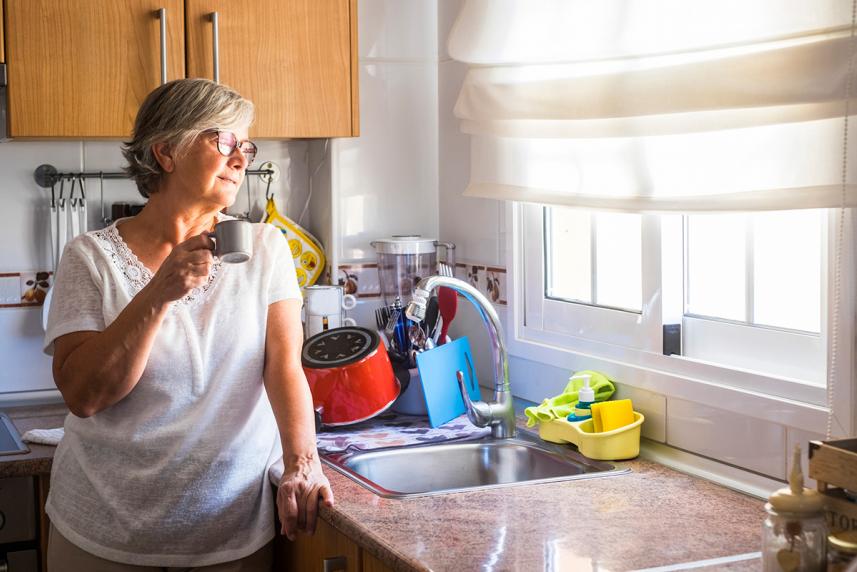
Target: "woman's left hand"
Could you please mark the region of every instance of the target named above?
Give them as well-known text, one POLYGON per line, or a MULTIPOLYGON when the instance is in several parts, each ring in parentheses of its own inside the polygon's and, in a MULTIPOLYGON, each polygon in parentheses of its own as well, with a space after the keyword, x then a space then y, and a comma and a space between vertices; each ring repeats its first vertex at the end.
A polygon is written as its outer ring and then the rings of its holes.
POLYGON ((294 540, 298 531, 313 534, 315 531, 318 513, 318 506, 321 501, 328 507, 333 506, 334 500, 332 491, 328 480, 323 473, 318 456, 311 459, 302 459, 285 468, 285 472, 280 481, 277 494, 277 504, 279 517, 282 524, 281 533, 287 536, 289 540, 294 540))

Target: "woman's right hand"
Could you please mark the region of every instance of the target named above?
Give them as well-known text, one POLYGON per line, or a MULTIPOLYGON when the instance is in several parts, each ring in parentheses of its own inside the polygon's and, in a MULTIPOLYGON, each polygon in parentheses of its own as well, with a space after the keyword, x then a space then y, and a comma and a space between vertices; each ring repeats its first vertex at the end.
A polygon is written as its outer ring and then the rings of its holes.
POLYGON ((148 285, 152 288, 153 293, 160 302, 167 303, 183 298, 195 288, 201 287, 207 282, 213 261, 213 253, 214 243, 207 234, 199 234, 175 246, 172 251, 163 262, 148 285))

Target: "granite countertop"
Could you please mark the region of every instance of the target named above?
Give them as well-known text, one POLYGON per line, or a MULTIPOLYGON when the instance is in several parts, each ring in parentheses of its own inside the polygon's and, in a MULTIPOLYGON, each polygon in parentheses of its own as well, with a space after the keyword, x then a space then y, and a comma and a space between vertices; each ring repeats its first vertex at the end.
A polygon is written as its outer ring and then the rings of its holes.
MULTIPOLYGON (((640 458, 623 464, 632 470, 629 474, 549 484, 529 485, 399 500, 381 498, 329 467, 324 467, 337 499, 334 508, 321 508, 321 517, 394 570, 418 571, 439 570, 582 570, 620 571, 685 564, 714 560, 707 565, 689 567, 713 570, 756 570, 762 565, 758 556, 764 512, 761 501, 698 478, 680 473, 640 458)), ((0 458, 0 477, 49 473, 54 447, 31 445, 32 453, 0 458)), ((60 427, 67 410, 62 405, 5 409, 21 433, 32 428, 60 427)))
MULTIPOLYGON (((53 456, 56 448, 52 446, 29 443, 30 453, 0 456, 0 478, 19 476, 26 476, 50 473, 53 456)), ((32 429, 46 429, 62 427, 69 409, 63 404, 5 408, 1 410, 7 414, 21 435, 32 429)))

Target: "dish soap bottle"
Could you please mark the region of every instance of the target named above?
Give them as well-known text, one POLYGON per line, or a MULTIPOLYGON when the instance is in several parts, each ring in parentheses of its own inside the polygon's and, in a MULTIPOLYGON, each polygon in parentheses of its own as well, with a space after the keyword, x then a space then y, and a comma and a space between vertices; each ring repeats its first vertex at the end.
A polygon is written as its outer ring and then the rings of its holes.
POLYGON ((792 467, 789 479, 789 487, 780 489, 771 495, 765 507, 768 514, 763 526, 763 568, 765 572, 823 572, 826 567, 826 551, 827 529, 825 520, 823 496, 817 492, 803 487, 803 477, 800 465, 800 445, 795 445, 792 467))
POLYGON ((573 413, 567 417, 567 420, 573 422, 586 420, 591 418, 591 406, 595 401, 595 391, 590 387, 591 377, 589 374, 583 374, 579 377, 583 378, 584 385, 578 392, 578 402, 575 406, 573 413))

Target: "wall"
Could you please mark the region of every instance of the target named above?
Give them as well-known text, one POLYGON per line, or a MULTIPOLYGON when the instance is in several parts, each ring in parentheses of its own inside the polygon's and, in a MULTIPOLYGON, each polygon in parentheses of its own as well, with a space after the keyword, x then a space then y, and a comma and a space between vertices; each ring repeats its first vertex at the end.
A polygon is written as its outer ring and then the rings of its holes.
MULTIPOLYGON (((32 175, 36 167, 45 163, 51 164, 61 171, 119 171, 123 164, 118 142, 47 141, 39 142, 0 142, 0 196, 3 202, 3 223, 0 227, 0 274, 26 271, 51 270, 47 220, 50 191, 38 187, 32 175)), ((50 367, 50 359, 41 352, 43 333, 41 322, 41 307, 0 308, 0 404, 24 403, 47 398, 56 398, 50 367)), ((265 161, 274 161, 282 170, 281 180, 271 186, 278 204, 296 217, 303 205, 307 190, 307 166, 309 145, 302 141, 282 142, 261 141, 256 166, 265 161)), ((107 217, 110 203, 144 201, 129 180, 105 180, 104 185, 104 200, 107 217)), ((93 229, 101 227, 100 186, 95 178, 86 182, 89 227, 93 229)), ((264 209, 264 185, 249 177, 252 212, 257 218, 264 209)), ((230 213, 240 213, 248 210, 248 187, 246 183, 230 213)))

